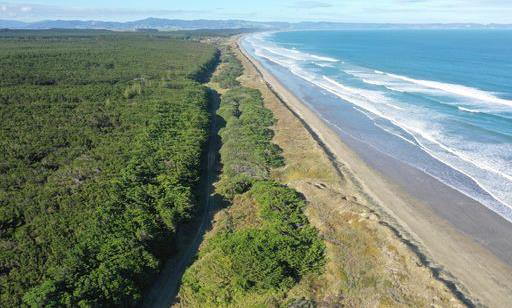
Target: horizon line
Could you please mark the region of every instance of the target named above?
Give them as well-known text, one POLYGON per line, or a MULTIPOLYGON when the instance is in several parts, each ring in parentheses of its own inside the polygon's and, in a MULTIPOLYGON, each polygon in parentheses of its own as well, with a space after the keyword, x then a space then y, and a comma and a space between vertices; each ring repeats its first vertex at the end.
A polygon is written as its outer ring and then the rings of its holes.
POLYGON ((375 25, 512 25, 512 21, 509 23, 492 23, 470 22, 424 22, 420 23, 402 22, 359 22, 337 21, 319 20, 315 21, 311 20, 293 21, 295 22, 274 20, 272 21, 261 21, 245 19, 238 19, 234 18, 230 19, 216 19, 200 18, 196 19, 178 18, 163 18, 150 16, 150 17, 124 21, 123 21, 92 19, 79 19, 75 18, 69 19, 62 18, 54 19, 42 19, 33 21, 29 21, 14 19, 0 19, 0 21, 8 21, 29 24, 51 21, 70 21, 93 22, 118 23, 119 24, 143 21, 150 19, 160 20, 177 21, 229 21, 248 22, 265 24, 272 23, 294 24, 307 23, 320 23, 343 24, 375 25))

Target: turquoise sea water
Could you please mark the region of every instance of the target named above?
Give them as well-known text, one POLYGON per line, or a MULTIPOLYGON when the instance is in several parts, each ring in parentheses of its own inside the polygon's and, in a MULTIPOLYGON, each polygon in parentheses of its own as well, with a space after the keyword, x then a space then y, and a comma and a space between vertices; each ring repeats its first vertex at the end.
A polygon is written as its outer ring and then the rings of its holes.
POLYGON ((294 82, 284 83, 304 99, 313 110, 342 133, 425 173, 481 203, 508 220, 512 222, 512 31, 498 30, 382 30, 378 31, 316 31, 265 33, 247 37, 243 42, 244 47, 256 57, 275 74, 294 82))

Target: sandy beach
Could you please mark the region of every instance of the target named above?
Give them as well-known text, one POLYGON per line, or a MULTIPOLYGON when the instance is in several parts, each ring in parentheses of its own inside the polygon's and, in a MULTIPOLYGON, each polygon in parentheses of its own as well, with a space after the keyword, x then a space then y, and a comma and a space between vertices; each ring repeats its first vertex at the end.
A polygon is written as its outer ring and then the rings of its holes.
POLYGON ((512 258, 510 258, 510 242, 506 237, 490 242, 485 242, 491 232, 493 236, 512 234, 512 225, 471 199, 444 185, 435 179, 418 175, 419 171, 407 166, 394 164, 391 160, 382 159, 370 166, 345 143, 338 134, 302 101, 290 91, 260 63, 244 50, 239 48, 253 64, 267 84, 295 115, 300 118, 317 140, 333 158, 334 163, 338 164, 343 176, 351 179, 358 184, 354 188, 367 197, 368 202, 380 215, 382 224, 388 226, 407 243, 410 249, 418 254, 424 265, 430 268, 434 276, 454 292, 460 300, 470 306, 509 307, 512 302, 512 258), (426 198, 404 191, 399 180, 421 179, 421 184, 433 186, 440 194, 426 198), (380 172, 386 168, 394 168, 400 176, 392 180, 380 172))

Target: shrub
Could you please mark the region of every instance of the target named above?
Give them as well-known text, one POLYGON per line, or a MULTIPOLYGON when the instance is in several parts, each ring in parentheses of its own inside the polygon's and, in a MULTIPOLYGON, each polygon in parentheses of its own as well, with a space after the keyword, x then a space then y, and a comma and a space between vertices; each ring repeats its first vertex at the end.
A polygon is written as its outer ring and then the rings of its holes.
POLYGON ((258 294, 255 298, 261 299, 263 293, 267 299, 287 291, 305 275, 309 273, 320 273, 325 265, 325 246, 315 229, 311 227, 303 213, 304 201, 294 190, 270 181, 260 181, 254 185, 249 194, 256 202, 260 210, 259 215, 263 222, 258 228, 229 231, 223 231, 211 238, 203 249, 198 260, 187 271, 184 277, 182 289, 180 294, 183 304, 191 306, 243 305, 248 306, 247 298, 251 298, 258 294), (293 214, 289 217, 285 216, 289 213, 293 214))
POLYGON ((240 82, 236 79, 243 74, 243 67, 240 61, 236 57, 231 50, 227 49, 223 54, 221 60, 224 66, 218 75, 214 76, 213 81, 219 83, 220 87, 225 89, 234 88, 240 86, 240 82))
POLYGON ((136 83, 128 86, 127 87, 123 93, 123 96, 127 99, 131 99, 138 95, 141 95, 143 90, 142 84, 140 83, 136 83))
POLYGON ((278 146, 272 143, 273 133, 271 127, 275 121, 271 112, 263 106, 263 100, 258 90, 240 87, 230 90, 223 95, 218 113, 225 119, 226 125, 220 132, 222 140, 221 159, 223 166, 223 175, 219 185, 221 193, 231 199, 235 192, 244 192, 255 179, 268 179, 270 168, 284 166, 284 159, 280 156, 281 152, 278 146), (242 186, 245 190, 240 190, 242 186))

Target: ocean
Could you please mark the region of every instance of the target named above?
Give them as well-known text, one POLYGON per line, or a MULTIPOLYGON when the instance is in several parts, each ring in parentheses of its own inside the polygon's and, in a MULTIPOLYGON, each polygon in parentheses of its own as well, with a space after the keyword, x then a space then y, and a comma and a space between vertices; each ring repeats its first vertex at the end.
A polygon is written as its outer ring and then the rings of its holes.
MULTIPOLYGON (((343 141, 354 146, 363 159, 372 160, 364 155, 370 149, 420 171, 475 200, 512 223, 512 30, 359 30, 355 31, 314 31, 261 33, 245 37, 241 45, 256 58, 327 123, 339 133, 343 141)), ((435 195, 435 191, 428 192, 429 187, 423 187, 425 193, 435 195)), ((400 176, 386 170, 391 178, 400 176)))

